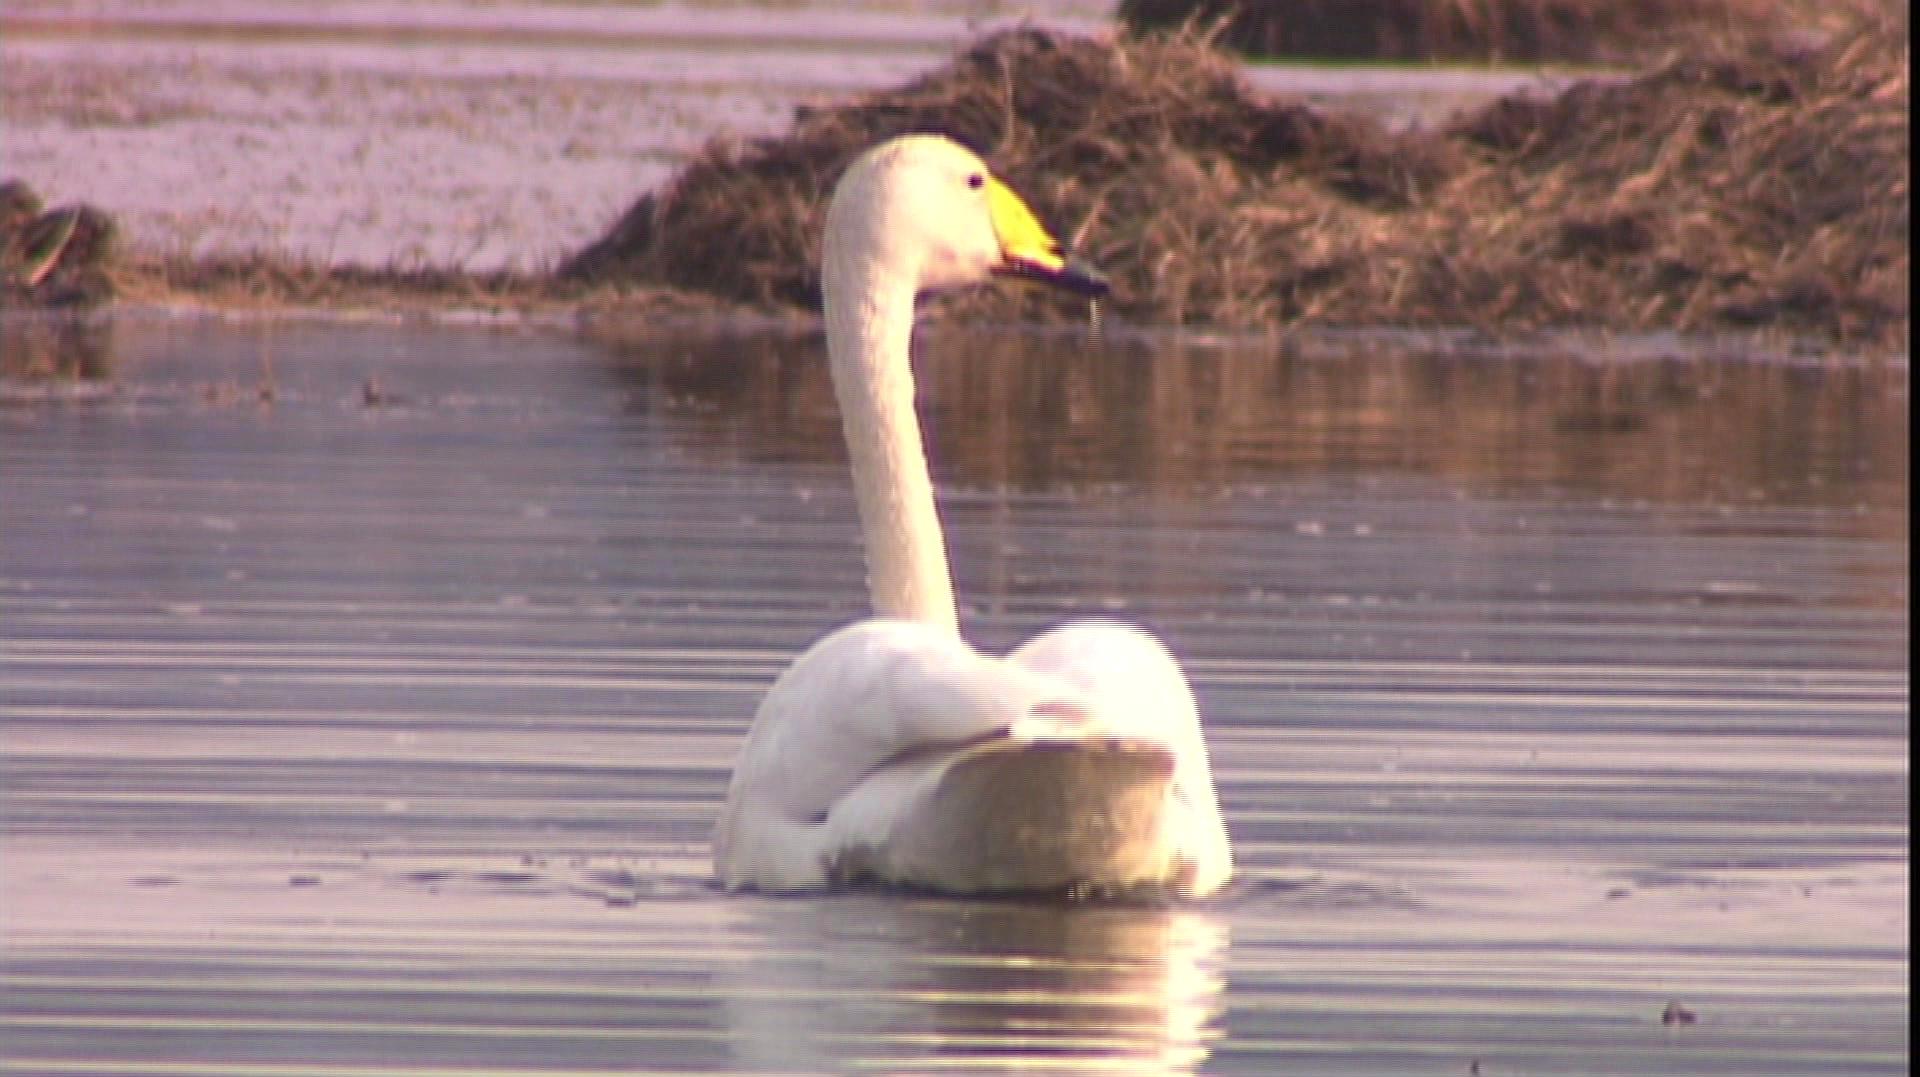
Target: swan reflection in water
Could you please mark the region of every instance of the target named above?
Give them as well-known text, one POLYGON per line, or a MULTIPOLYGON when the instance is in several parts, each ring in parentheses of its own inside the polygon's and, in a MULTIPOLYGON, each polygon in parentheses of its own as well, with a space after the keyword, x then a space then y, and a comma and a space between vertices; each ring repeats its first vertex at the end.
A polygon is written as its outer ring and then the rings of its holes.
POLYGON ((850 893, 824 898, 747 899, 732 905, 741 952, 718 961, 715 987, 725 1012, 734 1060, 741 1069, 820 1072, 946 1068, 1060 1068, 1109 1072, 1182 1072, 1206 1061, 1220 1012, 1227 933, 1223 922, 1198 909, 907 898, 881 894, 850 893))

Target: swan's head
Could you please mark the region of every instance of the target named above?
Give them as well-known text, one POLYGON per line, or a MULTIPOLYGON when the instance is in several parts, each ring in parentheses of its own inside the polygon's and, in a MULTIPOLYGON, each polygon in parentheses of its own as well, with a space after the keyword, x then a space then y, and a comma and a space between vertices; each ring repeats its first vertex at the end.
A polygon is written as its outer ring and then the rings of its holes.
POLYGON ((1026 278, 1097 297, 1107 291, 1106 281, 1088 268, 1068 259, 1057 241, 1018 195, 999 180, 976 154, 948 138, 935 135, 908 135, 884 142, 853 161, 837 186, 827 214, 824 256, 829 282, 839 270, 866 268, 902 282, 911 282, 916 293, 980 283, 996 275, 1026 278))

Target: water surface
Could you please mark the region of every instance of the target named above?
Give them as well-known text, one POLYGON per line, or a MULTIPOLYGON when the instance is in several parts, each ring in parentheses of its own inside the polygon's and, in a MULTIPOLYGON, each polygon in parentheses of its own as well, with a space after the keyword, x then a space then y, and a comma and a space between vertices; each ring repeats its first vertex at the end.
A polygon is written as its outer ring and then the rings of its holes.
POLYGON ((1364 335, 1239 345, 1014 333, 923 336, 924 403, 969 635, 995 649, 1070 616, 1126 616, 1160 632, 1194 675, 1242 877, 1221 901, 1185 908, 1078 908, 855 895, 794 899, 721 896, 708 886, 706 836, 757 697, 798 647, 864 610, 854 516, 818 339, 737 332, 662 335, 612 346, 535 331, 129 319, 74 332, 10 322, 0 392, 0 649, 4 1058, 11 1071, 109 1074, 1091 1069, 1239 1073, 1897 1073, 1908 1056, 1908 393, 1905 368, 1662 355, 1658 348, 1497 351, 1364 335))

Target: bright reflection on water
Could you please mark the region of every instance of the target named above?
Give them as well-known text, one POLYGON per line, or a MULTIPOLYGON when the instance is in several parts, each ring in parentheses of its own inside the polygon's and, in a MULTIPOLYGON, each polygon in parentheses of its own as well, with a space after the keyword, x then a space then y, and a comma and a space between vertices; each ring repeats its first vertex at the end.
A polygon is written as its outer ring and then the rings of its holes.
POLYGON ((922 342, 926 411, 970 634, 995 649, 1067 616, 1124 615, 1164 634, 1195 676, 1243 877, 1222 901, 1189 909, 1071 908, 854 895, 795 900, 721 896, 707 887, 705 836, 757 695, 799 646, 864 610, 853 513, 817 340, 731 333, 600 346, 544 335, 446 329, 129 322, 77 332, 10 324, 0 405, 0 645, 4 645, 4 1059, 19 1071, 111 1074, 1014 1069, 1364 1073, 1897 1073, 1907 1058, 1907 378, 1905 369, 1589 354, 1449 353, 1366 339, 1220 348, 1047 336, 929 334, 922 342))

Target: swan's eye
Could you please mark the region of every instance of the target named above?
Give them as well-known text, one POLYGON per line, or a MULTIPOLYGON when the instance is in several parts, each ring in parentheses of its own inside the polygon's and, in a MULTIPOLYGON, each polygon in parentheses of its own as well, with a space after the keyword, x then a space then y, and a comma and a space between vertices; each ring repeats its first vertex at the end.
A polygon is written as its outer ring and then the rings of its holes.
POLYGON ((985 179, 983 175, 979 173, 973 173, 968 176, 966 181, 969 188, 977 190, 982 188, 985 183, 985 179))

